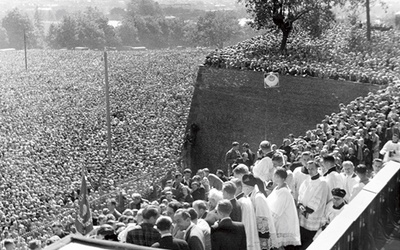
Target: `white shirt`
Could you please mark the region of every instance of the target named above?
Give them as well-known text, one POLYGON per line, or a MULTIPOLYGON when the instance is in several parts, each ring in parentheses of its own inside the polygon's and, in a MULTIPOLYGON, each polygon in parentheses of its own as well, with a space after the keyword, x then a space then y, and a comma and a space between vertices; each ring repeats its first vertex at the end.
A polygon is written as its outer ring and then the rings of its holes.
POLYGON ((346 196, 343 198, 347 201, 350 201, 350 198, 353 191, 353 187, 360 181, 358 176, 354 173, 351 175, 346 175, 343 173, 341 173, 342 179, 343 177, 344 185, 345 185, 344 189, 346 192, 346 196))
POLYGON ((301 184, 299 192, 298 202, 309 208, 315 211, 306 217, 299 213, 300 226, 308 230, 313 231, 317 231, 322 225, 328 194, 328 185, 324 179, 325 178, 320 177, 316 179, 312 180, 310 176, 301 184))
POLYGON ((259 178, 265 182, 267 182, 271 181, 273 177, 274 171, 275 170, 272 161, 272 159, 268 157, 264 157, 264 158, 257 162, 255 166, 253 167, 253 171, 254 177, 258 177, 259 178))
POLYGON ((392 140, 388 140, 390 141, 386 142, 382 149, 381 148, 380 154, 385 155, 385 156, 383 161, 386 162, 392 159, 396 161, 400 161, 400 143, 393 143, 392 140), (393 151, 395 152, 393 156, 389 159, 389 155, 387 153, 391 151, 393 151))
POLYGON ((309 175, 304 173, 301 171, 303 167, 298 167, 294 169, 293 174, 293 196, 296 201, 298 200, 299 192, 300 187, 302 183, 306 180, 309 175))
MULTIPOLYGON (((332 189, 336 188, 345 189, 343 178, 338 172, 334 171, 333 171, 324 176, 324 177, 328 185, 329 190, 328 193, 328 201, 332 198, 332 194, 331 193, 332 189)), ((328 171, 329 173, 329 170, 328 171)))
POLYGON ((244 196, 237 200, 240 205, 242 213, 242 221, 244 225, 246 234, 246 238, 247 250, 261 250, 259 236, 258 237, 257 225, 254 207, 249 197, 244 196))

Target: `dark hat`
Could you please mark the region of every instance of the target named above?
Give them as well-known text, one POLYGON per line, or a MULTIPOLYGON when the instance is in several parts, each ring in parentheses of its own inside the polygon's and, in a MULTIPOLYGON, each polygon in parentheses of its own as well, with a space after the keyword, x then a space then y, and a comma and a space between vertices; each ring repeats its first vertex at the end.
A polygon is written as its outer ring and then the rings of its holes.
POLYGON ((333 188, 331 192, 333 196, 337 196, 343 198, 345 197, 346 193, 347 192, 343 189, 337 188, 333 188))
POLYGON ((245 174, 242 178, 242 182, 247 185, 250 186, 255 186, 257 182, 256 183, 256 178, 252 175, 254 174, 245 174))

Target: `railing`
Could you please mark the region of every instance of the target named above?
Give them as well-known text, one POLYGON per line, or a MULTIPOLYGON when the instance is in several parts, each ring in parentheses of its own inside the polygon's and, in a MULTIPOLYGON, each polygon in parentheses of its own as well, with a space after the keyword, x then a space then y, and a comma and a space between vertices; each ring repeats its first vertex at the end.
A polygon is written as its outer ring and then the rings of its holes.
POLYGON ((337 217, 332 222, 317 238, 308 248, 310 250, 317 250, 336 249, 340 250, 355 249, 381 249, 387 244, 394 240, 392 234, 399 230, 400 210, 400 163, 391 161, 386 164, 384 168, 378 173, 337 217))

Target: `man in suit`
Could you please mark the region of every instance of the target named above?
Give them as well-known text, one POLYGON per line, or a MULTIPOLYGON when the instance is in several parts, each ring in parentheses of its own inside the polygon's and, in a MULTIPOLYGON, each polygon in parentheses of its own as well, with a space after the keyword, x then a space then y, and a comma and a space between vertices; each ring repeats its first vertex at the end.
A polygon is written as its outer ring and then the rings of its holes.
POLYGON ((232 211, 230 214, 230 218, 234 221, 241 222, 242 220, 242 213, 240 205, 238 203, 236 198, 235 197, 236 190, 236 186, 232 181, 228 181, 223 184, 223 189, 222 187, 223 194, 223 198, 226 199, 230 200, 232 207, 232 211))
POLYGON ((171 233, 172 225, 172 219, 166 216, 162 216, 157 219, 156 224, 157 229, 160 233, 161 234, 161 238, 158 242, 154 243, 151 247, 154 248, 158 248, 174 250, 189 250, 189 247, 186 241, 179 239, 173 238, 171 233))
POLYGON ((212 250, 242 250, 247 248, 245 229, 243 223, 239 222, 235 222, 229 217, 232 210, 232 205, 230 201, 226 199, 219 201, 217 208, 217 213, 220 221, 211 227, 211 240, 212 250))
POLYGON ((232 148, 226 153, 225 158, 225 162, 227 163, 228 167, 228 176, 230 176, 232 171, 232 165, 241 161, 241 154, 239 150, 240 144, 237 142, 233 142, 232 144, 232 148))
POLYGON ((205 238, 203 233, 201 229, 191 221, 191 217, 188 211, 184 209, 178 209, 175 214, 174 219, 176 223, 176 227, 177 225, 181 231, 185 230, 185 233, 184 238, 188 244, 190 250, 204 250, 205 248, 205 238))

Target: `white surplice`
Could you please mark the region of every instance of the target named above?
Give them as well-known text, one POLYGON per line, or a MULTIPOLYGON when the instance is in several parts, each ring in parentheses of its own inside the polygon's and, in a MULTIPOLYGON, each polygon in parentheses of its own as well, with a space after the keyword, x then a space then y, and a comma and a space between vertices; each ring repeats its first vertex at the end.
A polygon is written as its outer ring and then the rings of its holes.
POLYGON ((239 197, 238 202, 241 207, 242 215, 242 223, 244 224, 246 235, 247 250, 261 250, 260 246, 260 242, 258 234, 256 218, 254 207, 249 197, 244 196, 240 198, 239 197))
POLYGON ((278 190, 277 186, 267 198, 268 205, 271 211, 275 226, 277 237, 279 247, 283 246, 294 245, 301 245, 299 220, 295 203, 292 195, 287 187, 282 187, 278 190))
POLYGON ((252 202, 255 210, 257 225, 260 241, 261 249, 278 248, 278 244, 275 226, 269 207, 267 203, 267 199, 264 194, 260 192, 256 186, 250 196, 252 202), (265 238, 259 235, 264 234, 269 233, 269 238, 265 238))

